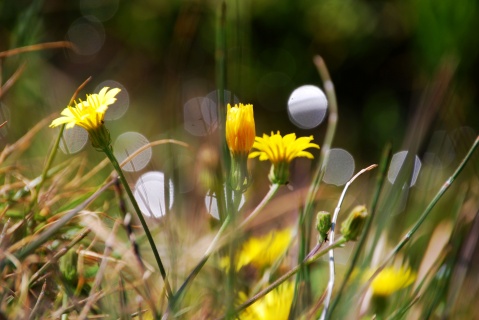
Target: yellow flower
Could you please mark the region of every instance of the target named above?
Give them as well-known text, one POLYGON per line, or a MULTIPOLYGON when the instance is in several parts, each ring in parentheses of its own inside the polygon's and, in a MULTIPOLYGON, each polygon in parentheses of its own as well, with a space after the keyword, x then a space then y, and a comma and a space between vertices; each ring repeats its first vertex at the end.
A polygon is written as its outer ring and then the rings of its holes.
POLYGON ((109 87, 105 87, 97 94, 87 95, 86 101, 79 100, 79 102, 75 102, 75 107, 67 106, 61 113, 62 116, 52 121, 50 125, 52 128, 60 125, 65 124, 67 129, 74 127, 76 125, 82 127, 88 131, 91 142, 95 148, 101 148, 110 144, 110 139, 108 131, 103 127, 104 119, 104 115, 109 105, 113 104, 116 100, 115 96, 122 90, 117 88, 109 90, 109 87))
POLYGON ((121 91, 121 89, 115 88, 108 91, 109 87, 104 87, 99 94, 95 94, 87 95, 87 100, 83 101, 75 102, 75 107, 67 106, 61 113, 62 117, 53 120, 49 127, 55 127, 66 123, 66 129, 71 128, 75 125, 82 127, 88 131, 96 129, 103 124, 104 115, 109 105, 113 104, 116 100, 115 96, 121 91))
POLYGON ((253 107, 250 103, 246 105, 240 104, 233 107, 229 103, 227 106, 226 129, 226 141, 232 158, 229 179, 229 183, 232 189, 241 192, 245 191, 249 184, 249 176, 247 168, 247 157, 253 145, 255 137, 255 125, 253 113, 253 107))
POLYGON ((391 267, 387 267, 380 272, 373 280, 371 284, 371 288, 374 296, 380 296, 385 297, 390 295, 401 289, 405 288, 412 284, 416 279, 416 273, 412 272, 411 268, 403 268, 398 269, 391 267))
MULTIPOLYGON (((273 231, 262 237, 253 237, 246 241, 241 248, 236 263, 236 269, 238 270, 247 265, 252 265, 258 269, 262 269, 273 265, 279 258, 285 254, 292 239, 292 232, 288 229, 277 231, 273 231)), ((221 262, 221 266, 228 268, 229 264, 229 257, 224 257, 221 262)))
POLYGON ((232 106, 228 103, 227 107, 226 128, 226 142, 232 154, 240 154, 247 155, 250 151, 253 145, 255 138, 255 125, 253 111, 253 107, 250 103, 245 105, 241 104, 232 106))
POLYGON ((282 284, 246 309, 240 316, 240 320, 277 320, 288 319, 289 314, 294 294, 294 283, 290 281, 282 284))
POLYGON ((312 154, 304 149, 313 148, 320 149, 317 144, 311 142, 314 136, 296 138, 295 133, 286 134, 283 138, 279 131, 275 135, 272 131, 271 136, 263 134, 263 137, 256 137, 253 147, 258 150, 250 153, 249 158, 259 157, 259 160, 263 161, 268 160, 272 163, 271 171, 269 177, 272 183, 284 184, 288 182, 289 174, 289 164, 294 158, 301 157, 305 157, 310 159, 314 158, 312 154))

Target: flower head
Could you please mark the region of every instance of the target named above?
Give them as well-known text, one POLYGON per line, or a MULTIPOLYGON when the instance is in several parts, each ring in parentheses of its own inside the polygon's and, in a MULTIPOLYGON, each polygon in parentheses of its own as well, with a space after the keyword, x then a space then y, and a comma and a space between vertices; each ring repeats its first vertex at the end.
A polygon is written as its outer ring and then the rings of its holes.
POLYGON ((390 295, 401 289, 405 288, 412 284, 416 279, 416 274, 409 268, 405 268, 403 267, 399 269, 391 267, 389 267, 382 270, 373 280, 371 284, 371 288, 374 296, 380 296, 385 297, 390 295))
POLYGON ((104 115, 109 105, 113 104, 116 100, 115 96, 122 90, 117 88, 109 90, 109 87, 105 87, 97 94, 88 95, 85 101, 80 100, 75 103, 75 107, 67 106, 61 113, 62 117, 53 120, 50 126, 52 128, 66 123, 66 129, 72 128, 76 125, 82 127, 88 131, 91 142, 95 148, 101 148, 109 146, 110 142, 110 137, 108 131, 104 126, 104 115))
POLYGON ((89 131, 97 128, 103 124, 104 115, 109 105, 113 104, 116 100, 115 96, 121 91, 121 89, 115 88, 108 91, 109 87, 104 87, 99 94, 95 94, 87 95, 87 99, 85 101, 79 100, 79 103, 75 102, 75 107, 67 106, 61 113, 62 117, 53 120, 49 127, 54 127, 65 124, 67 129, 72 128, 75 124, 89 131))
POLYGON ((294 294, 294 282, 288 281, 280 285, 275 289, 257 301, 249 307, 240 315, 240 319, 245 320, 277 320, 288 319, 289 314, 294 294))
MULTIPOLYGON (((252 237, 244 243, 239 252, 238 257, 236 260, 236 270, 239 270, 247 265, 251 265, 258 269, 263 269, 269 267, 285 254, 292 239, 292 232, 288 229, 277 231, 273 231, 261 237, 252 237)), ((229 261, 228 256, 220 262, 224 267, 228 267, 229 261)))
POLYGON ((255 125, 253 113, 253 107, 250 103, 245 105, 241 104, 232 106, 228 103, 227 107, 226 128, 226 141, 229 149, 233 155, 238 154, 248 155, 253 145, 255 138, 255 125))
POLYGON ((268 160, 272 163, 272 167, 270 175, 271 182, 276 183, 283 184, 287 183, 289 176, 289 164, 294 158, 301 157, 305 157, 310 159, 314 158, 312 154, 304 149, 315 148, 319 149, 319 145, 310 142, 313 140, 313 136, 296 138, 295 133, 286 134, 283 138, 279 131, 275 135, 272 131, 271 136, 263 134, 263 137, 256 137, 253 146, 257 150, 250 153, 249 158, 259 157, 259 160, 263 161, 268 160))

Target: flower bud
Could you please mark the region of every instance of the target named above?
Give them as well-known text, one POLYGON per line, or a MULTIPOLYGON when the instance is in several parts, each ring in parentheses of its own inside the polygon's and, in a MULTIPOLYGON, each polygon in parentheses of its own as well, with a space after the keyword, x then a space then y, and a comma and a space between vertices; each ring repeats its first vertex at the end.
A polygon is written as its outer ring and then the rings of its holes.
POLYGON ((232 189, 241 192, 245 191, 250 182, 249 175, 247 168, 247 159, 255 139, 255 125, 253 111, 253 106, 250 104, 245 105, 241 104, 232 107, 228 104, 227 108, 226 127, 226 140, 231 156, 231 162, 229 182, 232 189))
POLYGON ((318 243, 320 243, 324 242, 327 238, 327 234, 331 228, 332 223, 331 220, 331 215, 329 212, 325 211, 319 211, 317 214, 317 222, 316 227, 319 234, 318 239, 318 243))
POLYGON ((346 241, 356 241, 361 233, 367 217, 367 210, 364 205, 360 205, 353 208, 353 209, 346 220, 342 223, 341 228, 341 233, 346 241))

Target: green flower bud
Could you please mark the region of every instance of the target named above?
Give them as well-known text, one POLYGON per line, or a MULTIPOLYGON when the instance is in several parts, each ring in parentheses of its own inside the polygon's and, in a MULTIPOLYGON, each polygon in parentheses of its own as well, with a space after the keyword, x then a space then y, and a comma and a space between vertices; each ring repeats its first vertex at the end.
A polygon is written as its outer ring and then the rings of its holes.
POLYGON ((59 260, 59 267, 60 271, 67 281, 73 282, 76 281, 77 277, 77 260, 78 256, 76 252, 72 249, 66 252, 59 260))
POLYGON ((325 241, 327 237, 327 234, 331 228, 332 223, 331 220, 331 215, 329 212, 325 211, 319 211, 317 214, 317 220, 316 227, 319 234, 318 241, 318 243, 321 243, 325 241))
POLYGON ((362 231, 364 225, 366 221, 367 215, 367 210, 364 205, 360 205, 353 208, 353 209, 346 220, 342 223, 341 228, 341 233, 346 241, 356 241, 362 231))

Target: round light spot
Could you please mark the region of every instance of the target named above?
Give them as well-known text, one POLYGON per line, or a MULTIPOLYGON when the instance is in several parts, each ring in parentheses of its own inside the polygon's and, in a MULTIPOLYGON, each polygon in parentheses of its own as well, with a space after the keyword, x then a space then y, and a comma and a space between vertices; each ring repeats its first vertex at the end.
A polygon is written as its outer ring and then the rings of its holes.
POLYGON ((328 162, 323 179, 323 181, 327 183, 336 185, 341 186, 348 182, 354 174, 355 166, 355 162, 353 157, 350 153, 343 149, 338 148, 334 148, 329 151, 329 158, 328 162))
POLYGON ((119 0, 104 0, 100 1, 96 0, 81 0, 79 4, 82 15, 87 16, 94 16, 101 21, 106 21, 113 17, 118 9, 119 0))
POLYGON ((102 23, 94 17, 90 16, 88 17, 80 18, 73 22, 67 32, 67 38, 72 42, 73 42, 76 48, 76 53, 82 55, 86 56, 96 54, 100 50, 104 43, 105 39, 105 32, 102 23))
MULTIPOLYGON (((205 203, 207 211, 209 212, 212 217, 219 220, 219 213, 217 201, 217 198, 216 193, 210 190, 205 197, 205 203)), ((244 194, 242 194, 238 210, 240 210, 243 206, 245 202, 245 198, 244 194)), ((226 193, 226 188, 225 191, 226 193)))
MULTIPOLYGON (((149 143, 149 142, 144 136, 139 133, 135 132, 127 132, 120 135, 116 140, 114 144, 114 153, 117 159, 120 163, 140 148, 149 143)), ((147 148, 147 149, 143 151, 126 164, 123 166, 123 170, 131 172, 140 170, 144 168, 150 161, 152 156, 152 152, 151 148, 147 148)))
POLYGON ((191 99, 185 103, 184 108, 184 126, 187 131, 193 135, 198 136, 204 136, 209 134, 213 132, 218 127, 217 107, 216 103, 212 100, 208 98, 200 98, 191 99))
POLYGON ((304 85, 293 91, 288 100, 288 114, 291 121, 300 128, 305 129, 311 129, 316 127, 324 120, 327 110, 328 102, 325 95, 321 89, 312 85, 304 85))
MULTIPOLYGON (((166 212, 165 182, 164 173, 157 171, 144 173, 137 181, 134 190, 134 196, 143 215, 150 217, 154 217, 158 218, 164 216, 166 212)), ((169 198, 168 208, 171 209, 173 202, 174 186, 170 179, 169 184, 169 190, 167 190, 169 195, 168 200, 169 198)))
POLYGON ((122 89, 116 96, 117 99, 115 103, 109 106, 105 114, 105 120, 116 120, 120 118, 125 114, 129 107, 130 101, 129 94, 126 88, 120 83, 116 81, 112 80, 107 80, 100 83, 95 89, 96 94, 105 87, 109 87, 110 89, 117 88, 122 89))
POLYGON ((62 151, 66 154, 73 154, 78 152, 82 150, 86 144, 88 140, 88 133, 84 128, 77 126, 72 127, 74 128, 68 129, 64 129, 60 142, 59 146, 62 151))
MULTIPOLYGON (((395 184, 394 183, 405 160, 407 155, 408 151, 401 151, 393 155, 388 172, 388 179, 391 184, 395 184)), ((412 186, 416 183, 418 175, 422 165, 420 159, 416 154, 415 158, 413 171, 410 186, 412 186)))

